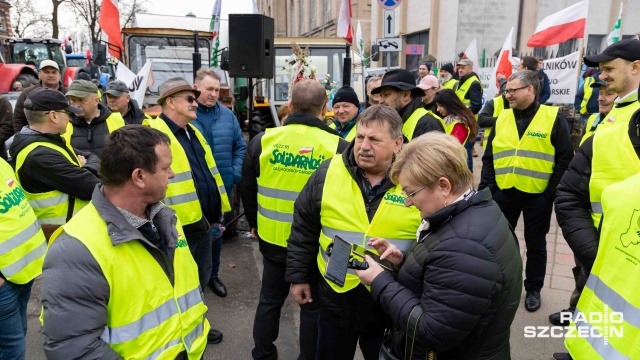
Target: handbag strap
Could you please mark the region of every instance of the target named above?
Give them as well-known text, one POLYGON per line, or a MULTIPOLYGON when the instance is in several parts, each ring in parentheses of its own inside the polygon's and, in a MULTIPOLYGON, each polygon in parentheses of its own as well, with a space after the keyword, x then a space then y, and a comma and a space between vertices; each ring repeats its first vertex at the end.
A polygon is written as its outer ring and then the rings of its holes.
POLYGON ((413 307, 409 315, 406 328, 405 337, 405 343, 404 360, 411 360, 417 329, 417 325, 421 316, 423 315, 423 310, 419 304, 413 307))

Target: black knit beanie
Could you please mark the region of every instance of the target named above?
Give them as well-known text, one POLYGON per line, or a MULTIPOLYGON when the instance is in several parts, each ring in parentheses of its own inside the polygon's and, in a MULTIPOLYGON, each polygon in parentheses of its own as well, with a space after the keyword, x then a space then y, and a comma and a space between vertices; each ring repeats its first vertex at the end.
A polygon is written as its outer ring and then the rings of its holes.
POLYGON ((340 102, 345 102, 353 104, 357 107, 361 106, 357 96, 357 95, 352 87, 345 85, 337 91, 335 95, 333 100, 333 104, 340 102))

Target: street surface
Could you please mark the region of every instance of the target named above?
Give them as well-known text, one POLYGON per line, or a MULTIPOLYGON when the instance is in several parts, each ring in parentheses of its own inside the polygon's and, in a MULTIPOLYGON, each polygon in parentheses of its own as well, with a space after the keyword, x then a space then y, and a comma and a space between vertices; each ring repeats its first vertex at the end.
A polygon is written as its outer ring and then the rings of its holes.
MULTIPOLYGON (((258 249, 257 241, 249 237, 247 232, 240 232, 238 236, 224 243, 223 247, 220 271, 220 278, 227 287, 229 295, 224 298, 216 297, 208 287, 205 291, 206 304, 209 308, 208 318, 213 327, 223 332, 224 338, 220 344, 208 346, 203 358, 209 360, 213 359, 238 360, 251 359, 253 320, 257 303, 262 272, 262 257, 258 249)), ((547 318, 549 314, 567 307, 570 294, 574 287, 571 269, 573 265, 573 255, 562 236, 554 215, 551 222, 551 228, 547 236, 548 260, 545 283, 541 293, 542 305, 538 312, 530 313, 523 308, 524 291, 520 306, 511 328, 511 359, 520 360, 551 359, 554 352, 564 351, 563 338, 524 338, 524 326, 551 326, 547 318)), ((298 307, 290 297, 282 310, 280 333, 276 345, 279 351, 280 359, 296 359, 298 355, 297 326, 299 322, 298 307)), ((27 338, 27 360, 36 360, 45 359, 43 351, 38 317, 41 309, 39 298, 40 282, 36 278, 28 308, 29 326, 27 338)), ((520 241, 521 257, 526 261, 523 233, 524 229, 521 219, 515 232, 520 241)), ((477 185, 479 178, 482 152, 480 144, 475 147, 480 157, 474 159, 474 173, 477 185)), ((243 218, 239 229, 249 229, 243 218)), ((362 359, 359 350, 355 359, 362 359)))

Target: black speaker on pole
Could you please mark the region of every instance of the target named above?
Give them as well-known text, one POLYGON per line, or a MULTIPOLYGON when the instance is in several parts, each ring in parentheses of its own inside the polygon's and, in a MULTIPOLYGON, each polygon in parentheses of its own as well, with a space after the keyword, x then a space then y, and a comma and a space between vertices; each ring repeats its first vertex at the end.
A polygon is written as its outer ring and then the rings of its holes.
POLYGON ((260 14, 229 14, 229 74, 231 77, 262 78, 269 79, 273 78, 275 62, 274 35, 274 19, 260 14))

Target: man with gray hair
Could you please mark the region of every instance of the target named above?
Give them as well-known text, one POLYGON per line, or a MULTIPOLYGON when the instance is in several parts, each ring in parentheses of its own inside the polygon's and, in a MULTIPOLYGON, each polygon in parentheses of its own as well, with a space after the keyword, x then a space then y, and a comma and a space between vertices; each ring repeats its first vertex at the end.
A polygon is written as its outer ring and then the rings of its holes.
POLYGON ((328 247, 337 235, 363 253, 364 249, 375 251, 367 240, 378 237, 392 240, 402 251, 406 251, 416 240, 415 232, 422 220, 416 207, 404 207, 406 197, 414 196, 404 194, 400 186, 393 184, 388 175, 396 154, 403 145, 402 119, 394 108, 383 105, 374 105, 359 115, 356 130, 356 137, 342 155, 325 162, 313 173, 295 201, 293 222, 287 248, 287 266, 285 280, 292 284, 291 292, 298 305, 319 302, 317 359, 348 359, 353 358, 358 340, 365 359, 378 359, 387 317, 382 309, 373 299, 370 292, 353 272, 348 272, 342 287, 324 277, 328 259, 328 247))
POLYGON ((503 94, 509 103, 509 108, 501 112, 489 137, 483 159, 483 167, 479 189, 488 188, 514 230, 522 212, 525 225, 524 237, 527 249, 526 277, 523 283, 526 291, 525 310, 532 312, 538 310, 541 304, 540 294, 544 281, 547 261, 546 236, 550 227, 550 221, 556 189, 573 156, 572 146, 568 126, 564 117, 557 107, 541 105, 536 100, 540 84, 536 71, 523 70, 515 73, 510 76, 503 94))
POLYGON ((108 107, 113 112, 119 112, 127 125, 132 124, 141 124, 145 118, 151 118, 140 109, 136 100, 131 98, 128 86, 122 80, 114 80, 107 85, 105 93, 108 107))

